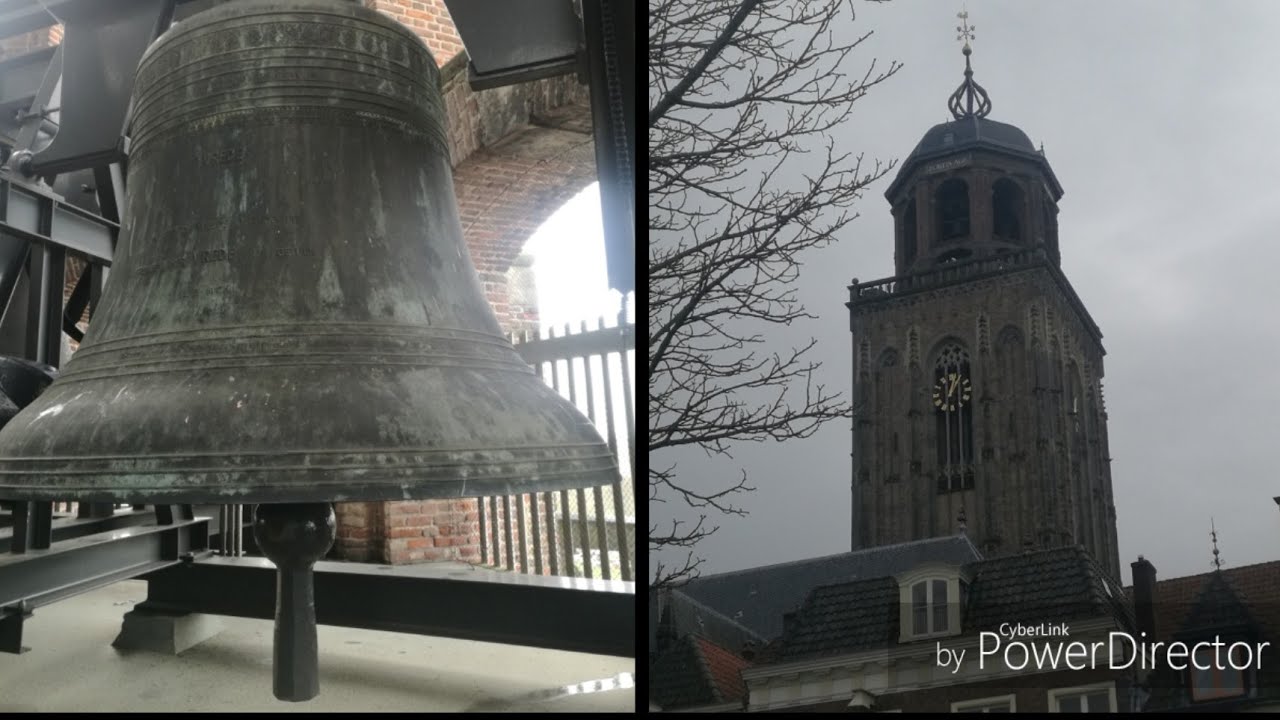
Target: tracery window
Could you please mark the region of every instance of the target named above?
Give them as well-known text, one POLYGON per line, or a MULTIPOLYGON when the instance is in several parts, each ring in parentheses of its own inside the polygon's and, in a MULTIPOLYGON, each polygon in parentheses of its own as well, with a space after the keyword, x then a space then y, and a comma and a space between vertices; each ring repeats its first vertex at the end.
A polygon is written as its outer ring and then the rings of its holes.
POLYGON ((972 411, 973 393, 968 352, 963 347, 953 343, 943 347, 937 356, 934 373, 933 400, 935 406, 936 440, 939 471, 938 492, 948 492, 972 488, 974 484, 973 467, 973 415, 972 411))

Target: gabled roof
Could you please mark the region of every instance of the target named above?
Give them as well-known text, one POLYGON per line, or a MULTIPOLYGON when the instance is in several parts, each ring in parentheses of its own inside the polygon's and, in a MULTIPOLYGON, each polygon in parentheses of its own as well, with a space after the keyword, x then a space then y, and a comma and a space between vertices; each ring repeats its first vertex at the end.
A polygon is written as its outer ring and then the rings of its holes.
POLYGON ((699 602, 691 598, 679 590, 668 590, 660 591, 650 590, 649 597, 650 624, 649 629, 649 653, 657 652, 659 643, 658 636, 664 629, 668 637, 681 638, 690 634, 698 634, 716 644, 739 652, 747 642, 763 645, 765 639, 748 628, 699 602), (670 627, 661 628, 664 618, 670 627))
POLYGON ((800 606, 815 587, 836 582, 889 577, 929 561, 962 564, 981 559, 981 555, 965 535, 955 535, 863 549, 851 552, 700 577, 682 587, 680 592, 744 626, 767 641, 782 635, 784 614, 800 606))
POLYGON ((1200 594, 1192 604, 1182 627, 1174 629, 1175 634, 1192 635, 1228 628, 1248 628, 1256 625, 1250 614, 1220 571, 1211 574, 1202 589, 1200 594))
MULTIPOLYGON (((1077 546, 1048 549, 969 563, 964 568, 973 578, 962 614, 964 634, 997 629, 1001 622, 1039 624, 1114 617, 1125 627, 1132 627, 1132 618, 1122 588, 1104 572, 1084 548, 1077 546)), ((900 598, 897 581, 890 576, 816 587, 795 617, 793 628, 768 650, 769 659, 787 661, 806 657, 849 653, 888 648, 899 644, 900 598)))
POLYGON ((697 634, 690 634, 681 638, 673 645, 651 658, 649 672, 649 700, 668 710, 740 701, 746 696, 746 689, 741 677, 741 670, 751 664, 740 657, 697 634))

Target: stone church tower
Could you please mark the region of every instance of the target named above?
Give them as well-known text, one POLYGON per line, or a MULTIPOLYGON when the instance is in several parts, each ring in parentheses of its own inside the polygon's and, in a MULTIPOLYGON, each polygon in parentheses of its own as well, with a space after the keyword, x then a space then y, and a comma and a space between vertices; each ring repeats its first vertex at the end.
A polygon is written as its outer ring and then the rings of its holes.
POLYGON ((965 42, 966 77, 948 103, 955 120, 932 127, 906 159, 886 193, 895 219, 895 276, 885 280, 850 285, 849 303, 854 359, 853 477, 852 482, 853 549, 950 534, 962 529, 987 556, 1069 544, 1082 544, 1115 579, 1120 575, 1102 386, 1104 352, 1099 330, 1060 268, 1057 205, 1063 191, 1044 155, 1019 128, 987 119, 992 103, 974 79, 965 42))

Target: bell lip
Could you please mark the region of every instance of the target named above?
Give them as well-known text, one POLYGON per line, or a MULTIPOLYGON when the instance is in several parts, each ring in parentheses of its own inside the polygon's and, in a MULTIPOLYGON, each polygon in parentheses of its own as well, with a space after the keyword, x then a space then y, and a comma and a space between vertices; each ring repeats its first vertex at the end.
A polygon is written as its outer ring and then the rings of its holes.
MULTIPOLYGON (((620 485, 622 478, 615 465, 612 469, 600 468, 543 479, 516 481, 506 478, 497 479, 385 482, 357 481, 340 478, 321 484, 305 477, 278 485, 235 489, 226 487, 225 480, 196 487, 157 486, 153 487, 120 487, 120 476, 97 475, 92 486, 45 486, 0 484, 0 501, 101 502, 129 504, 254 504, 462 499, 562 491, 620 485)), ((205 478, 183 474, 182 479, 188 483, 199 482, 205 478)))
POLYGON ((508 478, 472 480, 362 481, 338 478, 320 484, 305 474, 272 473, 277 476, 300 475, 299 479, 285 480, 279 484, 233 487, 213 473, 180 475, 185 486, 158 484, 142 486, 129 484, 125 475, 95 475, 92 484, 68 485, 0 484, 0 501, 73 501, 126 503, 143 502, 192 503, 278 503, 282 502, 408 500, 484 497, 561 491, 619 485, 623 479, 615 464, 613 468, 595 468, 578 472, 560 473, 545 479, 515 480, 508 478))

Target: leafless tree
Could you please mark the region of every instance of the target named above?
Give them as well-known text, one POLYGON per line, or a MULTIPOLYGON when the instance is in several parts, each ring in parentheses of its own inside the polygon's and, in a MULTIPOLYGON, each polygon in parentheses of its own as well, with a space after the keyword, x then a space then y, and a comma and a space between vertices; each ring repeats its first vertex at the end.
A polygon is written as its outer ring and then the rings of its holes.
POLYGON ((653 567, 654 586, 674 586, 697 576, 700 561, 692 547, 717 529, 706 525, 708 508, 727 514, 745 514, 732 504, 734 494, 749 491, 746 472, 712 490, 697 489, 680 477, 664 450, 694 445, 711 455, 729 455, 733 442, 800 439, 812 435, 824 421, 851 416, 850 405, 814 382, 813 340, 782 353, 762 352, 764 323, 783 325, 811 316, 795 299, 801 252, 826 245, 856 214, 849 209, 865 187, 892 169, 893 162, 864 171, 861 156, 843 150, 853 139, 837 132, 861 97, 901 68, 896 62, 877 72, 875 59, 861 73, 849 74, 853 53, 872 33, 859 33, 848 43, 837 42, 831 29, 853 22, 853 0, 651 0, 649 22, 649 503, 678 501, 699 510, 697 524, 673 520, 669 528, 650 524, 649 551, 678 548, 687 556, 682 567, 653 567), (787 183, 792 168, 801 168, 803 180, 787 183))

